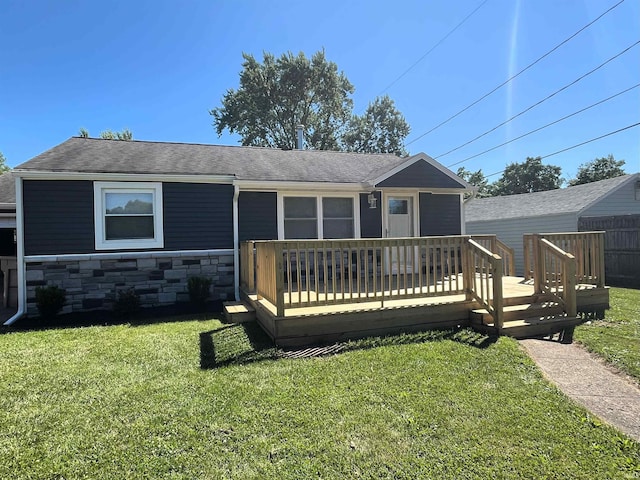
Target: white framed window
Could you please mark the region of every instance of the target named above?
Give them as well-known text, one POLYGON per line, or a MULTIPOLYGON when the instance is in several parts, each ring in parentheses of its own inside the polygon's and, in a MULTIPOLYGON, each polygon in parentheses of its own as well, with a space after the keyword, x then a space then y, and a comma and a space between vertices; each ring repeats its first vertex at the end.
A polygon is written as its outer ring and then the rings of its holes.
POLYGON ((94 182, 95 250, 109 250, 143 248, 160 248, 164 247, 163 224, 162 195, 162 184, 155 182, 94 182))
POLYGON ((344 194, 321 195, 302 193, 278 194, 278 230, 280 239, 322 239, 359 238, 359 210, 358 195, 344 194))

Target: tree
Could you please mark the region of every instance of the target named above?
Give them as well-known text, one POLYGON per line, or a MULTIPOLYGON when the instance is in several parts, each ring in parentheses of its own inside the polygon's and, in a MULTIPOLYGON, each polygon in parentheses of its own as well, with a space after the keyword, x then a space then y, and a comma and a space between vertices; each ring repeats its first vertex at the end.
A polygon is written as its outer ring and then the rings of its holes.
POLYGON ((623 168, 625 162, 624 160, 616 161, 613 155, 610 154, 606 157, 597 158, 590 162, 584 163, 579 166, 576 178, 570 180, 569 185, 570 186, 578 185, 625 175, 623 168))
POLYGON ((0 174, 6 173, 7 172, 11 170, 11 168, 6 164, 6 160, 7 161, 2 152, 0 152, 0 174))
POLYGON ((483 175, 482 169, 472 172, 463 167, 457 169, 456 175, 478 188, 476 195, 479 199, 480 198, 491 196, 490 192, 490 188, 488 184, 488 180, 484 174, 483 175))
POLYGON ((404 140, 410 131, 410 127, 401 112, 396 109, 394 102, 388 95, 376 98, 370 105, 362 116, 356 115, 352 116, 342 140, 344 150, 367 153, 393 153, 400 156, 406 156, 407 152, 404 148, 404 140))
POLYGON ((274 55, 264 52, 263 63, 259 63, 252 55, 243 53, 244 62, 238 90, 229 89, 222 99, 222 106, 211 111, 218 136, 227 128, 231 133, 240 133, 242 146, 265 146, 286 149, 296 149, 296 125, 304 125, 308 147, 316 149, 337 149, 339 145, 338 137, 349 119, 353 103, 349 95, 355 90, 343 73, 338 71, 336 64, 326 60, 324 51, 318 51, 309 60, 302 52, 295 56, 290 52, 276 59, 274 55))
MULTIPOLYGON (((133 140, 133 134, 127 127, 120 132, 115 132, 109 129, 101 132, 100 138, 105 139, 127 141, 133 140)), ((82 138, 89 138, 90 136, 88 130, 83 127, 79 129, 78 136, 82 138)))
POLYGON ((527 157, 526 161, 522 163, 510 163, 505 169, 500 179, 491 185, 490 189, 492 196, 510 195, 514 194, 527 193, 550 190, 560 188, 563 181, 560 176, 561 174, 561 167, 550 165, 543 165, 540 157, 527 157))
POLYGON ((309 59, 302 52, 295 56, 290 52, 278 58, 265 51, 262 64, 249 54, 243 53, 244 60, 240 77, 240 85, 237 90, 229 89, 223 97, 221 106, 210 111, 217 134, 221 135, 224 130, 241 135, 241 145, 293 149, 297 147, 296 126, 304 125, 307 148, 326 150, 345 150, 363 152, 391 152, 404 155, 403 141, 410 131, 407 122, 388 96, 375 99, 362 116, 353 115, 353 102, 351 96, 355 90, 343 72, 339 72, 336 64, 327 60, 323 51, 318 51, 309 59))

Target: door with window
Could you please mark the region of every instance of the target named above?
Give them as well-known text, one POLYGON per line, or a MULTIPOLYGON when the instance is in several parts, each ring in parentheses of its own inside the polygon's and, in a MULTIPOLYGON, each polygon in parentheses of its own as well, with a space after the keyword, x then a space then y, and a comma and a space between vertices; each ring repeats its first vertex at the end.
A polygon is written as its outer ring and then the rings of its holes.
MULTIPOLYGON (((386 225, 385 229, 387 238, 393 238, 410 237, 414 236, 414 226, 413 197, 409 196, 388 196, 386 202, 386 225)), ((387 254, 388 263, 387 265, 388 271, 394 274, 405 270, 405 262, 407 265, 407 271, 411 271, 413 262, 413 252, 410 250, 390 248, 387 254)))

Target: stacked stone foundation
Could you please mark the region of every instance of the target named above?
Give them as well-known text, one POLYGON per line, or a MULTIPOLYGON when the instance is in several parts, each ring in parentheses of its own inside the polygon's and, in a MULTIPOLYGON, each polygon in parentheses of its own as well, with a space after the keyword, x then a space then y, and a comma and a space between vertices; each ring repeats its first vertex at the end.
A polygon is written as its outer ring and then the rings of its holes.
POLYGON ((139 296, 141 307, 152 307, 163 306, 189 301, 187 282, 189 277, 197 276, 209 278, 212 282, 210 300, 225 300, 234 297, 234 258, 232 254, 176 252, 143 252, 145 253, 119 255, 103 254, 41 258, 36 261, 26 260, 26 286, 27 316, 38 316, 35 298, 36 287, 54 285, 66 290, 66 303, 61 313, 66 313, 96 310, 112 310, 119 291, 133 288, 139 296))

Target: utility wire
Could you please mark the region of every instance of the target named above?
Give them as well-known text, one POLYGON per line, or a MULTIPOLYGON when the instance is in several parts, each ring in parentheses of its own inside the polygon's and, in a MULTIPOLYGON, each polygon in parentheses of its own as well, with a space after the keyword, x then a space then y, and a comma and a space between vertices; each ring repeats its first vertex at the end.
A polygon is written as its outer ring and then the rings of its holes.
POLYGON ((404 145, 405 148, 420 139, 436 130, 491 95, 545 58, 599 20, 614 9, 620 5, 626 0, 621 0, 596 18, 557 45, 537 59, 496 87, 475 101, 437 125, 404 145))
POLYGON ((592 108, 615 98, 636 88, 640 87, 640 83, 635 85, 615 94, 579 110, 547 124, 514 138, 507 141, 501 144, 488 149, 459 161, 448 165, 449 168, 485 154, 532 134, 558 123, 592 108))
POLYGON ((640 39, 633 44, 626 48, 622 51, 588 72, 579 77, 573 81, 552 93, 546 97, 530 106, 501 123, 472 139, 438 156, 434 157, 436 159, 441 158, 464 147, 489 134, 520 116, 550 99, 557 94, 576 84, 577 83, 606 65, 640 43, 640 39))
POLYGON ((424 54, 415 62, 400 75, 381 91, 379 95, 381 95, 388 90, 394 85, 415 67, 440 45, 482 7, 489 1, 485 0, 479 5, 451 30, 435 44, 424 54))
MULTIPOLYGON (((633 124, 619 129, 597 137, 588 140, 580 143, 546 155, 539 158, 544 159, 567 151, 601 139, 621 132, 635 127, 640 126, 640 122, 633 124)), ((485 176, 485 178, 491 177, 505 172, 505 169, 485 176)))

